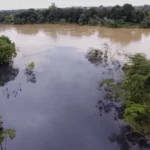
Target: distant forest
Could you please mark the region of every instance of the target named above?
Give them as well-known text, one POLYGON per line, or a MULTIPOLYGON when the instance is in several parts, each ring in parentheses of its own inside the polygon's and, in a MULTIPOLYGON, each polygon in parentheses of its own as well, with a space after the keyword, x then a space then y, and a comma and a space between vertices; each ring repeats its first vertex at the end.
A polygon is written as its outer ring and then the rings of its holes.
POLYGON ((125 4, 122 6, 117 5, 113 7, 106 7, 102 6, 98 7, 76 7, 62 8, 58 8, 53 2, 52 5, 47 9, 38 9, 18 10, 4 11, 0 11, 0 23, 3 24, 30 24, 51 23, 74 23, 82 25, 97 25, 111 27, 132 27, 136 26, 144 28, 149 28, 150 26, 150 5, 138 6, 135 7, 130 4, 125 4))

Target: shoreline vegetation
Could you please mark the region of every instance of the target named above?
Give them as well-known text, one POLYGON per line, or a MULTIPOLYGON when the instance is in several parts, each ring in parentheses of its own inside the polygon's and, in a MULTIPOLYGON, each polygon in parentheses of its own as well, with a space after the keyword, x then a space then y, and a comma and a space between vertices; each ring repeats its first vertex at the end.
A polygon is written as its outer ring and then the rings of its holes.
POLYGON ((6 36, 0 36, 0 64, 10 63, 12 61, 12 57, 13 58, 17 55, 16 50, 15 43, 14 43, 6 36))
POLYGON ((16 134, 16 133, 15 129, 8 129, 4 128, 2 119, 0 116, 0 150, 4 150, 5 149, 6 150, 6 141, 9 137, 10 140, 13 140, 15 138, 16 134), (3 143, 3 142, 5 142, 4 146, 3 143))
POLYGON ((130 4, 125 4, 122 6, 117 5, 113 7, 106 7, 102 6, 96 7, 75 7, 59 8, 54 4, 56 3, 52 3, 50 7, 47 9, 38 9, 16 10, 0 11, 0 24, 21 24, 19 25, 28 24, 43 24, 48 23, 53 24, 57 23, 58 24, 68 24, 66 23, 84 25, 101 26, 115 28, 123 28, 121 27, 128 28, 150 28, 150 5, 139 6, 135 6, 135 7, 130 4))
MULTIPOLYGON (((104 73, 106 76, 100 81, 99 86, 100 90, 102 90, 106 91, 107 96, 103 99, 109 100, 111 102, 119 102, 121 99, 122 105, 122 109, 120 113, 119 112, 117 118, 119 118, 120 119, 130 127, 131 127, 133 133, 137 133, 138 137, 137 141, 140 142, 140 141, 144 141, 148 143, 150 142, 150 87, 150 59, 147 58, 145 54, 141 53, 137 53, 133 55, 129 54, 124 54, 126 61, 124 65, 122 63, 122 66, 118 60, 114 58, 114 54, 116 54, 116 51, 113 55, 109 50, 110 50, 108 46, 109 45, 105 45, 106 48, 102 50, 101 49, 97 49, 91 48, 86 55, 87 60, 96 66, 100 65, 105 68, 105 72, 104 73), (120 75, 120 79, 116 79, 113 73, 114 71, 120 73, 118 72, 122 72, 120 75), (107 69, 109 68, 112 72, 111 76, 107 76, 108 74, 107 69)), ((102 106, 100 106, 100 109, 102 109, 102 106)))

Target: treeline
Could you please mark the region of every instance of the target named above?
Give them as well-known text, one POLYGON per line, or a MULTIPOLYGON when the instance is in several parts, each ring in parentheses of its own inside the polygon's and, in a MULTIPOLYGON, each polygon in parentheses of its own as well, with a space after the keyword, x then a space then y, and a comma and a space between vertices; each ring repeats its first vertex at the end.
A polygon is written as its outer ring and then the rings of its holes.
POLYGON ((139 25, 137 26, 146 28, 150 27, 150 8, 148 5, 142 6, 144 7, 138 6, 140 7, 134 7, 130 4, 126 4, 122 6, 117 5, 113 7, 102 7, 104 6, 96 7, 78 7, 62 8, 58 8, 54 3, 47 9, 30 9, 26 10, 6 11, 1 11, 0 14, 0 23, 11 24, 27 24, 48 23, 74 23, 84 25, 98 25, 110 27, 119 27, 132 26, 139 25))

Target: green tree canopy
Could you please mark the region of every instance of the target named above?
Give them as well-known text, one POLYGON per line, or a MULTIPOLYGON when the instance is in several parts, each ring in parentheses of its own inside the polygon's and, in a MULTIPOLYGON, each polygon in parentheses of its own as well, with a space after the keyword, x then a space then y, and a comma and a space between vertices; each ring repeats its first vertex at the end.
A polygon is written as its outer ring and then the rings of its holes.
POLYGON ((0 64, 7 63, 9 63, 14 56, 16 56, 16 51, 15 44, 11 42, 11 41, 8 37, 4 36, 1 36, 0 39, 0 64))
POLYGON ((102 87, 102 86, 106 85, 111 89, 110 91, 111 95, 110 97, 112 100, 121 99, 125 108, 124 111, 124 121, 128 123, 135 131, 143 135, 146 139, 150 140, 150 60, 146 58, 145 54, 138 53, 134 55, 127 55, 128 61, 124 66, 123 68, 124 72, 124 76, 119 84, 112 79, 105 79, 101 82, 100 86, 102 87))
POLYGON ((107 74, 106 75, 102 81, 101 80, 99 85, 100 89, 106 91, 107 96, 104 99, 110 100, 110 102, 114 102, 122 100, 122 109, 123 107, 121 114, 123 121, 127 123, 135 132, 141 135, 142 139, 146 139, 146 140, 150 141, 150 59, 147 58, 145 54, 141 53, 137 53, 133 55, 127 54, 125 54, 126 60, 127 60, 125 64, 123 66, 116 60, 114 56, 119 52, 117 50, 113 55, 111 52, 109 46, 105 44, 102 49, 90 49, 86 55, 86 57, 89 61, 97 66, 98 65, 102 65, 100 66, 105 68, 104 69, 103 74, 107 74), (113 72, 118 73, 119 79, 116 80, 116 75, 115 77, 113 72), (109 74, 109 70, 111 70, 113 74, 109 74), (108 75, 112 77, 108 78, 107 77, 108 75))
POLYGON ((66 22, 67 23, 75 23, 85 25, 89 25, 87 24, 94 25, 101 25, 109 27, 121 27, 136 26, 136 25, 147 28, 150 27, 149 22, 149 18, 150 6, 133 6, 130 4, 126 4, 122 6, 117 5, 113 7, 106 7, 102 6, 98 7, 75 7, 59 8, 54 4, 56 3, 52 3, 47 9, 29 9, 25 10, 5 11, 1 11, 0 14, 0 23, 11 24, 26 24, 47 23, 61 23, 63 18, 66 22))

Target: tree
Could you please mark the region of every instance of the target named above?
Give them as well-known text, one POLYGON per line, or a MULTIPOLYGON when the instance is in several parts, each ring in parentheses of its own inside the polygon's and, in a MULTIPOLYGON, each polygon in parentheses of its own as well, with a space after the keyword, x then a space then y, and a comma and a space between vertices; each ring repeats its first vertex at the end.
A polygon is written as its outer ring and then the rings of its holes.
POLYGON ((66 20, 64 19, 60 19, 59 23, 64 24, 66 23, 66 20))
POLYGON ((13 23, 13 17, 11 15, 7 15, 6 17, 5 15, 5 21, 3 21, 7 24, 9 24, 13 23))
POLYGON ((89 25, 97 25, 99 23, 98 20, 91 18, 90 19, 88 22, 89 25))
POLYGON ((144 11, 138 10, 136 10, 134 14, 134 18, 133 21, 137 23, 139 23, 144 20, 145 15, 144 17, 144 11))
POLYGON ((49 6, 50 11, 51 10, 53 10, 57 9, 57 7, 54 2, 50 5, 52 6, 49 6))
POLYGON ((26 13, 27 23, 32 24, 37 22, 38 17, 37 13, 35 9, 29 9, 29 11, 28 9, 26 13))
POLYGON ((54 23, 59 21, 59 13, 56 5, 54 4, 56 3, 52 3, 48 10, 49 12, 48 16, 47 17, 47 22, 49 22, 54 23))
POLYGON ((83 9, 82 8, 78 8, 72 7, 71 9, 70 7, 71 15, 70 16, 72 24, 73 23, 78 23, 78 21, 83 11, 83 9))
POLYGON ((59 8, 54 4, 56 3, 52 3, 51 6, 50 5, 48 9, 29 9, 25 10, 5 11, 1 11, 0 14, 0 23, 11 24, 24 24, 45 23, 58 23, 62 22, 60 20, 64 19, 69 23, 75 23, 83 25, 87 25, 89 24, 96 25, 98 24, 109 27, 126 27, 126 25, 131 26, 134 24, 140 24, 142 28, 143 27, 149 27, 149 14, 148 12, 150 11, 149 6, 139 6, 134 7, 130 4, 126 4, 122 6, 117 5, 113 7, 106 7, 102 6, 98 7, 75 7, 59 8), (106 18, 107 20, 108 18, 110 23, 105 23, 106 18))
POLYGON ((121 11, 123 19, 125 20, 123 21, 129 21, 130 22, 131 21, 132 22, 135 9, 131 4, 124 4, 121 11))
POLYGON ((111 19, 116 19, 117 20, 121 19, 121 6, 117 5, 115 6, 111 9, 110 16, 111 19))
MULTIPOLYGON (((102 49, 90 49, 86 55, 86 57, 92 64, 99 65, 102 67, 106 68, 103 74, 107 74, 108 76, 108 67, 112 72, 112 78, 108 78, 106 77, 101 81, 99 86, 101 90, 105 90, 107 95, 106 99, 108 104, 109 99, 110 101, 110 105, 112 101, 113 102, 122 100, 122 105, 121 112, 118 117, 121 115, 124 122, 126 122, 128 126, 130 126, 134 132, 138 133, 142 139, 144 139, 150 141, 150 59, 149 59, 144 55, 146 54, 138 53, 133 55, 125 54, 126 59, 127 61, 122 68, 121 64, 116 60, 115 61, 114 55, 118 53, 118 51, 117 51, 113 54, 112 55, 110 50, 111 50, 108 45, 105 44, 102 49), (113 73, 117 71, 119 72, 121 71, 125 72, 123 76, 121 72, 121 75, 119 80, 115 80, 115 77, 113 73)), ((103 103, 101 109, 105 109, 103 103)), ((99 104, 101 103, 103 102, 99 102, 99 104)))
POLYGON ((107 85, 110 89, 110 99, 113 100, 121 99, 123 101, 124 109, 124 120, 127 124, 131 126, 134 131, 140 133, 146 140, 150 140, 150 60, 146 58, 147 57, 143 54, 138 53, 134 55, 127 55, 128 61, 124 66, 123 68, 124 72, 124 76, 120 82, 118 83, 117 81, 116 83, 114 79, 105 79, 100 83, 100 87, 107 85))
POLYGON ((141 26, 145 28, 146 28, 150 27, 150 13, 149 11, 147 18, 146 16, 142 22, 141 21, 141 26))
POLYGON ((80 19, 79 17, 78 23, 81 25, 87 24, 88 20, 85 14, 81 14, 80 19))
POLYGON ((14 56, 16 56, 16 51, 15 44, 11 42, 9 38, 5 36, 1 36, 0 39, 0 64, 7 63, 9 63, 14 56))

